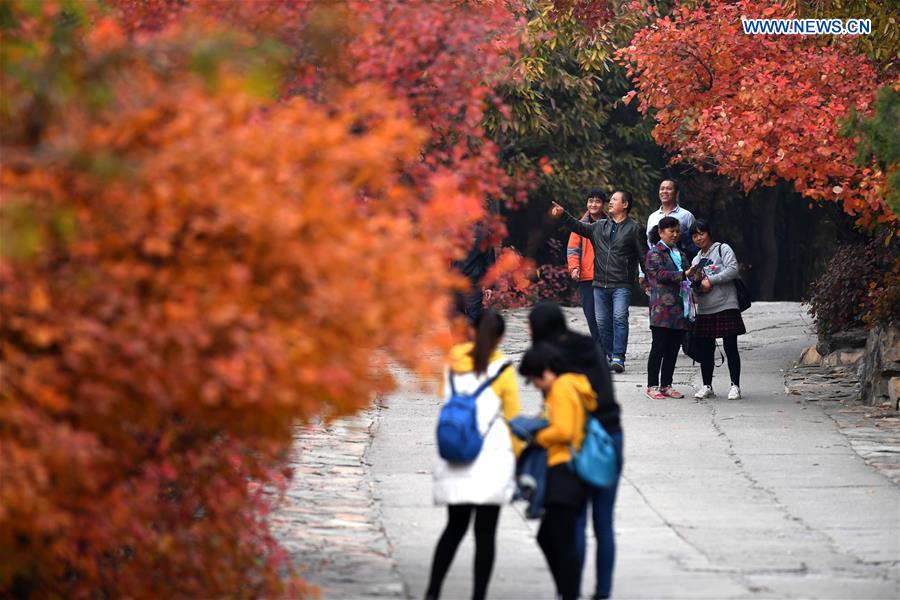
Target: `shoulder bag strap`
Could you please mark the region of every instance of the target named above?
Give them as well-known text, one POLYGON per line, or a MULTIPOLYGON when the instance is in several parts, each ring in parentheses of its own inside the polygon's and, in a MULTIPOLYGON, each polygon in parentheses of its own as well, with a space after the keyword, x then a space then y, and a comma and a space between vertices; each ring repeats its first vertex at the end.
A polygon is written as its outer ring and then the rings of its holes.
MULTIPOLYGON (((716 242, 717 250, 720 258, 720 262, 724 262, 721 252, 721 248, 722 244, 721 242, 716 242)), ((740 278, 740 267, 738 262, 738 273, 734 280, 731 281, 736 288, 738 284, 737 282, 740 278)), ((737 288, 735 291, 737 292, 737 288)), ((733 248, 732 251, 733 254, 733 248)), ((723 360, 724 362, 724 357, 723 360)))
MULTIPOLYGON (((579 399, 579 403, 584 413, 584 425, 582 430, 583 434, 582 441, 582 446, 584 445, 591 419, 597 419, 599 423, 599 418, 592 412, 587 409, 582 399, 579 399)), ((572 458, 581 451, 580 449, 576 450, 573 443, 569 442, 569 448, 572 458)), ((599 401, 597 410, 599 411, 599 401)))
POLYGON ((724 365, 726 360, 726 358, 722 350, 719 346, 717 339, 715 341, 714 339, 715 346, 719 353, 720 358, 720 362, 716 365, 714 366, 719 367, 720 367, 724 365))

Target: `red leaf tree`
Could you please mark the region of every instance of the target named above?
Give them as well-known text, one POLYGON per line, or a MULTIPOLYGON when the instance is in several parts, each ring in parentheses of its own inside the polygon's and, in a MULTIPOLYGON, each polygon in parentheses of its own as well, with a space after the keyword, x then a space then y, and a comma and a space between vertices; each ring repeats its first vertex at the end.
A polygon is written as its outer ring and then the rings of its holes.
POLYGON ((897 220, 883 203, 884 175, 875 165, 860 167, 854 165, 855 141, 839 136, 842 121, 854 108, 864 114, 870 112, 876 89, 876 73, 867 59, 847 41, 827 45, 811 36, 746 35, 742 29, 742 17, 793 18, 792 14, 778 2, 741 0, 734 2, 719 0, 698 4, 683 4, 636 35, 629 47, 620 50, 620 57, 629 63, 640 98, 640 109, 656 118, 654 138, 673 153, 672 161, 687 161, 703 169, 715 170, 740 184, 748 191, 758 185, 773 185, 779 178, 792 182, 797 190, 810 199, 840 202, 847 213, 859 216, 862 222, 897 220))
MULTIPOLYGON (((485 109, 502 106, 502 101, 493 91, 499 81, 513 77, 511 66, 520 49, 524 11, 520 2, 504 0, 454 0, 446 3, 427 0, 343 0, 336 2, 315 2, 311 0, 259 0, 255 2, 220 2, 216 0, 106 0, 117 8, 117 17, 128 30, 143 35, 161 30, 161 25, 185 18, 200 18, 273 34, 290 52, 289 76, 283 81, 283 97, 299 95, 321 102, 344 86, 372 82, 387 88, 391 97, 399 101, 402 111, 428 133, 419 160, 406 166, 405 174, 416 185, 424 205, 410 208, 412 218, 452 242, 452 255, 458 257, 469 248, 473 222, 485 218, 489 221, 487 244, 498 245, 507 234, 503 221, 486 209, 493 201, 514 205, 526 199, 527 173, 516 179, 509 176, 501 163, 499 149, 482 126, 485 109), (435 193, 434 182, 447 182, 461 191, 452 204, 429 202, 435 193), (459 212, 467 216, 460 221, 451 217, 459 212)), ((525 263, 507 268, 526 269, 525 263)))
MULTIPOLYGON (((387 363, 419 367, 446 342, 447 299, 457 282, 446 266, 455 249, 443 233, 467 229, 480 215, 484 190, 448 167, 419 171, 424 150, 438 147, 452 160, 489 163, 488 155, 468 154, 413 122, 410 99, 361 76, 315 102, 301 96, 275 99, 261 92, 281 87, 269 66, 282 55, 268 42, 283 32, 255 22, 246 29, 198 12, 151 20, 157 32, 121 26, 87 6, 81 14, 63 11, 56 3, 9 3, 2 60, 2 180, 0 288, 0 595, 64 597, 286 597, 303 591, 269 532, 264 514, 283 476, 279 469, 297 419, 353 413, 393 385, 387 363)), ((457 129, 474 127, 467 106, 457 129)))

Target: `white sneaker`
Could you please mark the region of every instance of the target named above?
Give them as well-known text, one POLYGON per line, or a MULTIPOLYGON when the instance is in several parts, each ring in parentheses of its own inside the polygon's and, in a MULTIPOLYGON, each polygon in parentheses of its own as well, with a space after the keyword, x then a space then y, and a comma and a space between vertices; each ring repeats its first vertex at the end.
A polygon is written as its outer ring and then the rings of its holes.
POLYGON ((728 396, 727 396, 729 400, 737 400, 742 398, 741 392, 739 386, 732 384, 729 391, 728 396))
POLYGON ((716 396, 714 392, 712 387, 708 385, 704 385, 695 393, 694 397, 697 399, 702 399, 713 398, 716 396))

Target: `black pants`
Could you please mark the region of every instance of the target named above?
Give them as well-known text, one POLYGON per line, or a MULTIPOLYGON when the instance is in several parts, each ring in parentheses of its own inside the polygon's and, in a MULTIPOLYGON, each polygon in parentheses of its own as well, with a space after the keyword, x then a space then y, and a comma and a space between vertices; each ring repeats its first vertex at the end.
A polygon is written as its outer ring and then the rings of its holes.
MULTIPOLYGON (((700 363, 703 385, 712 385, 714 367, 715 365, 715 338, 696 338, 696 341, 700 363)), ((725 355, 726 355, 731 383, 740 387, 740 381, 741 361, 738 349, 737 340, 737 334, 723 338, 723 344, 725 355)))
POLYGON ((578 596, 580 573, 576 541, 576 524, 580 508, 576 506, 552 504, 546 506, 537 536, 537 540, 548 564, 556 586, 557 594, 564 600, 577 600, 578 596))
POLYGON ((475 512, 475 525, 474 589, 472 599, 481 600, 485 598, 494 561, 496 531, 500 509, 500 505, 484 505, 462 504, 448 506, 448 523, 436 547, 431 570, 430 578, 426 593, 426 599, 439 598, 442 585, 460 543, 468 528, 472 513, 475 512))
POLYGON ((663 327, 651 326, 652 338, 652 343, 648 361, 648 387, 664 387, 671 386, 676 362, 684 332, 684 330, 663 327))

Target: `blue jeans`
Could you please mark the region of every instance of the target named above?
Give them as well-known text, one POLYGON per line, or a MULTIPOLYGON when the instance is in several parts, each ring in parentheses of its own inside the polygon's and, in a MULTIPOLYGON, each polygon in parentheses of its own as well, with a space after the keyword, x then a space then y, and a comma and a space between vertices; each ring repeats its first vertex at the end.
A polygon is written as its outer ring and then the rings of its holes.
POLYGON ((595 305, 593 287, 591 281, 581 281, 579 284, 579 292, 583 310, 590 332, 592 338, 596 344, 601 344, 600 336, 597 324, 597 318, 595 312, 595 305))
MULTIPOLYGON (((615 556, 615 542, 613 522, 614 507, 617 494, 618 478, 610 488, 591 488, 589 498, 592 510, 593 528, 597 542, 596 563, 596 579, 595 598, 609 598, 611 594, 615 556)), ((586 539, 587 503, 585 503, 579 515, 576 527, 576 550, 579 564, 578 577, 580 594, 581 575, 583 571, 586 549, 586 539)), ((623 433, 611 434, 618 455, 618 475, 621 475, 623 464, 623 433)))
POLYGON ((630 288, 604 288, 594 287, 594 304, 601 344, 606 351, 608 359, 615 358, 624 361, 626 356, 629 328, 628 322, 630 298, 631 292, 630 288))

